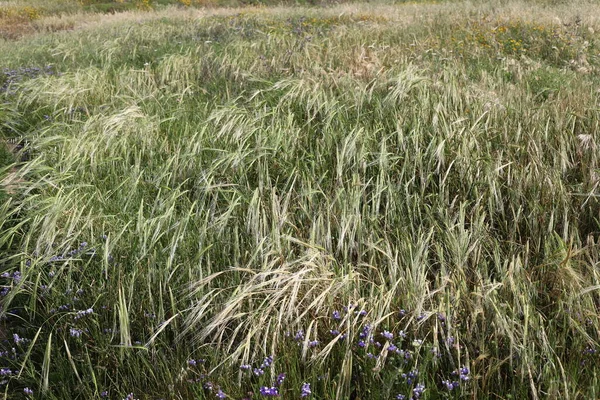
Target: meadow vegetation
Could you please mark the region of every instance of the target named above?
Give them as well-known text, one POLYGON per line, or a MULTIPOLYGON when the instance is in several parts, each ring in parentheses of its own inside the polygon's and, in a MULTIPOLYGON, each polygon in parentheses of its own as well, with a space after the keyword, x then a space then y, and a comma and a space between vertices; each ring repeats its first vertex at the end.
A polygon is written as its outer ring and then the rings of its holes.
POLYGON ((0 44, 0 348, 0 389, 5 399, 182 399, 249 398, 379 399, 538 398, 600 399, 600 128, 600 5, 594 1, 414 2, 304 6, 199 7, 195 4, 117 3, 108 11, 91 3, 15 1, 3 2, 0 18, 20 21, 0 44))

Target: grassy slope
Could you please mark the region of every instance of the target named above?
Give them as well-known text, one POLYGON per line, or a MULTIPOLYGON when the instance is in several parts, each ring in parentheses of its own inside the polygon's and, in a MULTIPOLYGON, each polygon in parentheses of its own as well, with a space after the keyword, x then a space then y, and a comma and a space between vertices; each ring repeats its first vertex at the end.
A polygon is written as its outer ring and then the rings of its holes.
MULTIPOLYGON (((19 188, 2 206, 1 227, 4 339, 0 367, 10 369, 3 384, 6 398, 22 397, 26 386, 43 398, 124 397, 133 391, 138 398, 215 398, 219 389, 236 399, 273 384, 277 373, 288 374, 279 390, 284 398, 299 398, 301 383, 311 383, 314 398, 394 398, 426 385, 422 398, 501 397, 597 398, 599 310, 598 89, 600 10, 592 3, 545 5, 508 2, 501 6, 463 3, 335 6, 323 8, 174 9, 72 18, 76 31, 38 35, 0 44, 0 64, 25 76, 24 67, 53 67, 11 86, 0 102, 3 134, 29 137, 32 159, 6 178, 19 188), (238 370, 240 363, 259 368, 264 357, 273 354, 276 362, 261 377, 238 370), (460 381, 459 367, 470 367, 469 379, 449 393, 443 381, 460 381)), ((36 21, 41 26, 57 17, 36 21)))

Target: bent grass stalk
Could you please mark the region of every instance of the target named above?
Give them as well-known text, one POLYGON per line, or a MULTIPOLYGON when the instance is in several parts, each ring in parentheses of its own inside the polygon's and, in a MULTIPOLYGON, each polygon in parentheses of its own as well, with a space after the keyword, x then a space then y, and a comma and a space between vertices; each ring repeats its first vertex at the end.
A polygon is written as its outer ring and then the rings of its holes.
POLYGON ((25 77, 16 69, 8 75, 16 92, 0 92, 1 134, 26 136, 30 160, 8 166, 1 185, 12 188, 0 212, 2 318, 9 320, 17 361, 1 358, 20 374, 7 374, 7 388, 33 388, 50 398, 139 396, 180 398, 242 397, 272 388, 281 372, 287 377, 277 388, 282 397, 299 397, 304 383, 321 398, 391 398, 423 392, 424 398, 512 393, 522 397, 597 398, 598 298, 598 116, 596 111, 598 24, 595 5, 581 0, 581 17, 559 5, 538 8, 542 31, 532 28, 530 13, 514 20, 520 1, 493 8, 486 4, 340 5, 325 9, 289 8, 219 11, 198 19, 172 9, 130 14, 76 32, 22 39, 19 46, 0 44, 1 59, 12 67, 54 64, 61 74, 25 77), (484 46, 492 40, 518 40, 526 52, 519 57, 507 46, 484 46), (274 362, 257 375, 238 370, 242 363, 261 370, 261 360, 274 354, 274 362), (549 49, 577 48, 577 58, 557 58, 549 49), (501 35, 491 32, 508 25, 502 19, 517 21, 501 35), (94 308, 90 316, 75 318, 78 312, 94 308), (471 35, 476 26, 488 42, 471 35))

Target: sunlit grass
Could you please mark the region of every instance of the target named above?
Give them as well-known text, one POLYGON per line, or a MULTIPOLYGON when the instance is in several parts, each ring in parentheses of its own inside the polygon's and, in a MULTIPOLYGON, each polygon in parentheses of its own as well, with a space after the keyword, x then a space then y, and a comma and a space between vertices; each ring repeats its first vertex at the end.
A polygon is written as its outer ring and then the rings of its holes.
POLYGON ((5 398, 158 398, 261 398, 277 392, 283 398, 310 397, 328 399, 463 398, 598 398, 599 231, 598 84, 600 15, 597 4, 582 1, 579 6, 504 4, 436 3, 191 10, 185 7, 104 15, 71 14, 71 32, 56 32, 0 43, 0 126, 4 140, 0 161, 3 174, 0 217, 2 331, 0 377, 5 398))

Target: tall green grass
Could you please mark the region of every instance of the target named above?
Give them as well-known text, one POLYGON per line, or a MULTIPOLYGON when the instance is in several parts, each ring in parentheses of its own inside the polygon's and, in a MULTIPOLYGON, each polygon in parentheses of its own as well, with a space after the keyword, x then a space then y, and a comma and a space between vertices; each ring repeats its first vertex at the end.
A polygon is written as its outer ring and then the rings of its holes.
POLYGON ((167 10, 77 31, 37 36, 0 44, 1 63, 18 74, 19 67, 52 65, 52 73, 10 81, 1 95, 2 134, 27 137, 29 159, 4 170, 0 239, 2 250, 2 362, 4 398, 154 398, 260 398, 282 372, 287 376, 278 389, 282 398, 299 398, 303 383, 310 383, 313 398, 522 398, 598 398, 599 278, 598 108, 599 22, 592 17, 598 6, 581 2, 582 16, 560 5, 541 7, 535 24, 521 3, 510 2, 502 6, 457 4, 339 6, 323 9, 294 8, 225 10, 196 19, 167 10))

